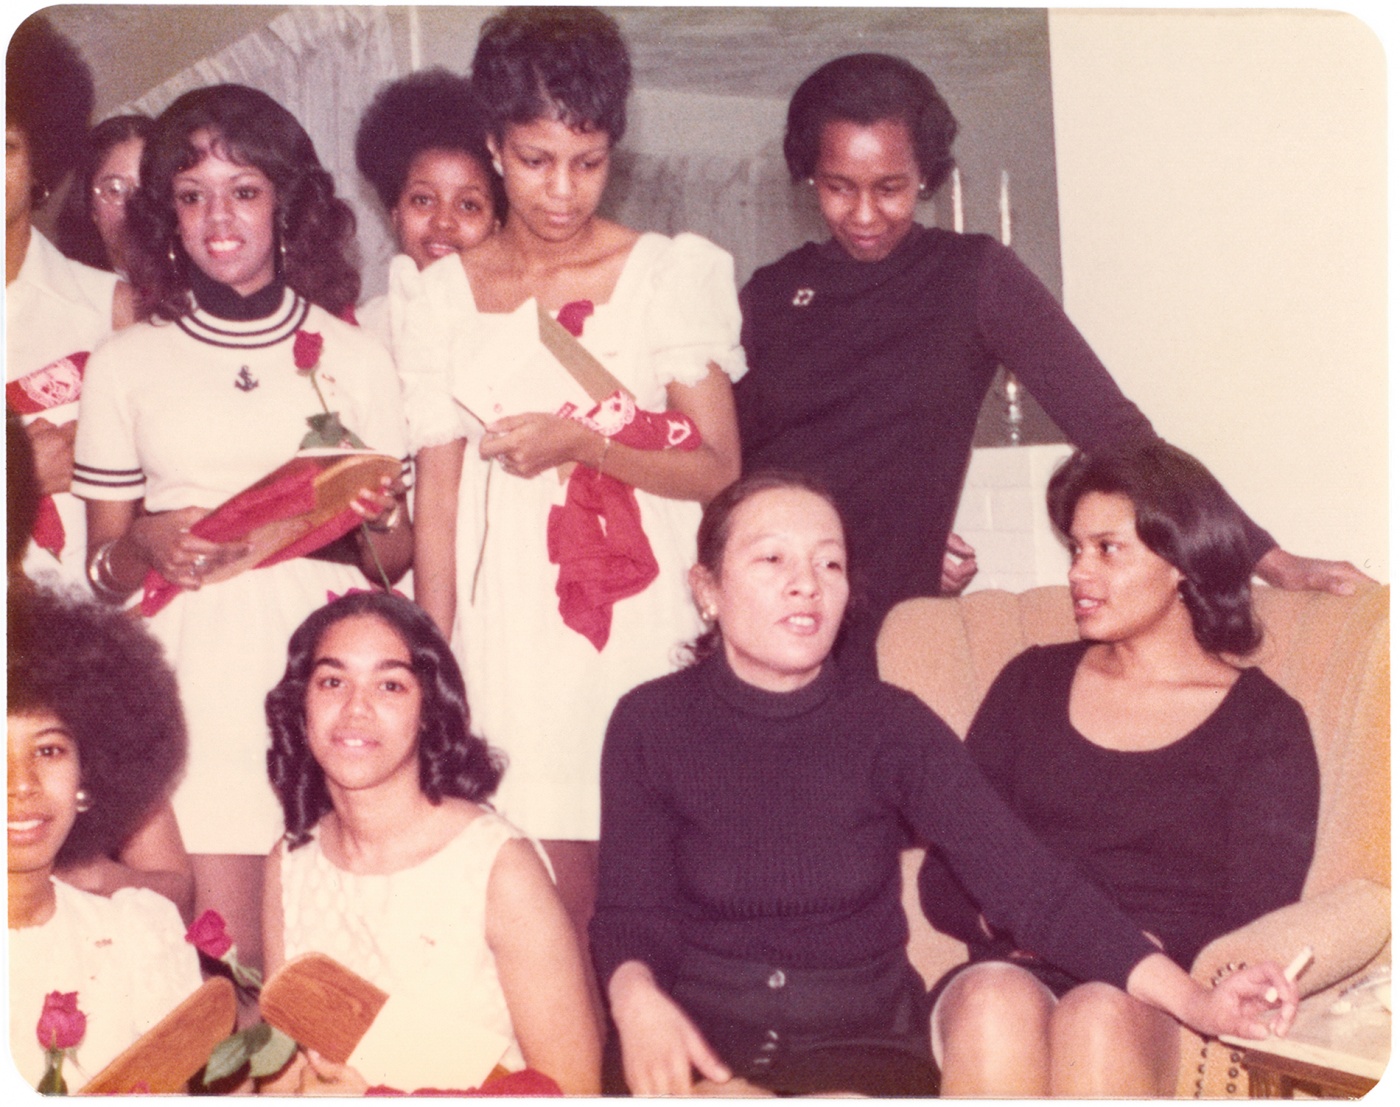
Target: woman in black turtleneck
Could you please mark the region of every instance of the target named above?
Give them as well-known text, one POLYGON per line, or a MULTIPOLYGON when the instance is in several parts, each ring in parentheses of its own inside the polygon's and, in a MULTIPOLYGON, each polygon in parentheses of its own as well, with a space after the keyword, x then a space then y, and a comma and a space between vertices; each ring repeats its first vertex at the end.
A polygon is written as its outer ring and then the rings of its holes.
MULTIPOLYGON (((978 411, 999 363, 1016 374, 1075 445, 1096 453, 1127 451, 1156 440, 1152 425, 1123 394, 1052 295, 1012 252, 987 235, 955 233, 915 223, 916 204, 939 188, 952 170, 956 119, 928 76, 906 60, 882 54, 857 54, 829 61, 804 80, 790 103, 783 149, 793 178, 812 186, 832 239, 808 244, 756 272, 741 294, 744 345, 750 371, 734 388, 745 473, 776 466, 812 474, 830 486, 846 520, 852 549, 863 569, 863 601, 842 644, 842 659, 874 671, 874 642, 884 614, 903 598, 960 591, 977 571, 971 549, 950 533, 971 450, 978 411)), ((1350 565, 1286 554, 1262 528, 1250 523, 1249 539, 1257 573, 1276 587, 1347 592, 1366 577, 1350 565)))
POLYGON ((161 115, 143 156, 141 188, 130 203, 127 256, 147 320, 100 347, 89 360, 79 420, 74 491, 88 501, 89 577, 100 598, 123 603, 154 569, 182 591, 149 621, 177 671, 189 733, 189 767, 173 798, 180 829, 195 862, 198 910, 216 907, 230 923, 243 960, 258 961, 261 860, 282 830, 280 807, 268 784, 263 696, 278 681, 289 635, 328 596, 381 578, 401 575, 411 555, 411 537, 398 488, 367 489, 355 506, 368 525, 333 547, 202 587, 206 575, 242 548, 198 539, 188 529, 213 508, 293 457, 308 431, 308 418, 330 410, 369 447, 401 458, 407 451, 396 375, 381 345, 338 317, 355 302, 359 275, 346 257, 355 222, 300 124, 269 96, 244 86, 220 85, 183 94, 161 115))
POLYGON ((838 666, 831 653, 849 597, 845 535, 833 501, 807 478, 771 472, 743 478, 709 501, 700 526, 691 586, 709 632, 696 644, 697 664, 639 687, 620 700, 608 728, 602 762, 602 829, 597 910, 591 926, 592 952, 616 1027, 605 1060, 605 1089, 647 1095, 754 1090, 928 1096, 936 1087, 922 985, 905 952, 908 930, 900 898, 900 855, 908 830, 938 847, 992 922, 1054 965, 1116 987, 1204 1033, 1264 1037, 1269 985, 1283 998, 1275 1029, 1286 1033, 1298 995, 1276 964, 1256 964, 1210 991, 1195 983, 1071 865, 1047 851, 992 790, 951 730, 911 694, 838 666))

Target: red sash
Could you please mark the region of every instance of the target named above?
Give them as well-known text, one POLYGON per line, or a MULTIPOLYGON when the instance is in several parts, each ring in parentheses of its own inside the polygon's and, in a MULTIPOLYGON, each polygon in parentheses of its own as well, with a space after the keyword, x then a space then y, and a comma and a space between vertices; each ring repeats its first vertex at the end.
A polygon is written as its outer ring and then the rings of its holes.
MULTIPOLYGON (((83 376, 88 353, 80 350, 6 384, 6 407, 23 417, 37 416, 47 411, 77 402, 80 396, 83 376)), ((40 500, 32 533, 33 541, 57 557, 61 555, 65 541, 64 527, 52 496, 44 496, 40 500)))

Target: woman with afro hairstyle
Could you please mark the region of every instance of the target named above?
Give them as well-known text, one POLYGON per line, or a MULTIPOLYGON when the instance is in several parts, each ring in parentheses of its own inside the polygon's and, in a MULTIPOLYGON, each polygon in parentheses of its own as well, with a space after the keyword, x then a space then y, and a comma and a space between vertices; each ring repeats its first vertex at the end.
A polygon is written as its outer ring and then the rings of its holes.
POLYGON ((125 274, 126 269, 124 240, 127 202, 140 184, 139 163, 155 122, 146 115, 130 114, 111 117, 91 129, 56 226, 58 245, 67 256, 96 268, 125 274))
POLYGON ((264 926, 268 968, 312 950, 326 953, 387 990, 390 998, 344 1067, 313 1056, 299 1057, 265 1091, 363 1091, 367 1085, 464 1090, 480 1086, 496 1070, 536 1069, 567 1093, 598 1094, 600 1045, 590 1013, 584 964, 562 904, 534 847, 486 804, 501 776, 500 759, 472 732, 462 678, 450 649, 426 614, 402 597, 375 591, 342 597, 311 615, 291 638, 285 675, 265 700, 272 741, 267 768, 284 810, 286 834, 267 859, 264 926))
POLYGON ((76 49, 39 14, 24 21, 11 38, 6 60, 6 361, 7 409, 21 414, 32 445, 41 501, 24 562, 25 572, 42 583, 86 588, 84 508, 70 492, 77 407, 87 356, 103 337, 134 319, 135 299, 132 288, 115 277, 64 257, 32 224, 32 213, 45 203, 82 154, 94 96, 90 72, 76 49))
POLYGON ((76 445, 75 492, 88 501, 89 578, 100 599, 124 603, 153 570, 180 589, 150 620, 179 678, 190 738, 189 768, 173 798, 181 832, 194 858, 198 909, 218 908, 246 957, 256 964, 260 937, 261 859, 279 832, 280 812, 265 775, 266 733, 262 705, 291 631, 328 595, 401 575, 411 556, 411 535, 398 486, 363 489, 354 505, 367 524, 328 548, 209 584, 205 575, 244 552, 238 543, 216 543, 189 533, 196 520, 297 455, 312 419, 330 410, 363 445, 407 461, 398 384, 388 354, 376 340, 336 316, 354 303, 359 279, 347 256, 354 221, 300 124, 268 95, 243 85, 219 85, 184 93, 159 116, 143 157, 141 187, 129 203, 129 263, 151 317, 105 344, 90 361, 76 445))
MULTIPOLYGON (((435 67, 383 85, 362 117, 356 138, 356 165, 378 196, 389 219, 399 252, 409 256, 420 271, 441 258, 469 250, 495 231, 506 208, 500 179, 493 174, 486 144, 486 117, 467 79, 435 67)), ((361 303, 355 314, 360 324, 390 343, 387 295, 361 303)))
POLYGON ((473 65, 472 84, 490 113, 489 147, 510 205, 503 229, 455 261, 418 271, 400 259, 390 273, 396 350, 416 460, 414 594, 455 646, 481 731, 512 760, 499 800, 503 812, 543 841, 581 934, 592 909, 599 813, 599 760, 606 721, 620 694, 675 667, 677 648, 700 630, 684 586, 701 505, 737 476, 739 454, 730 383, 744 371, 731 257, 698 235, 640 234, 598 215, 614 147, 624 134, 631 70, 627 48, 613 20, 593 8, 509 8, 484 23, 473 65), (541 338, 541 311, 556 319, 623 386, 603 403, 567 374, 541 338), (638 441, 631 433, 644 426, 661 434, 638 441))
MULTIPOLYGON (((1228 660, 1254 651, 1261 639, 1250 595, 1251 556, 1244 516, 1197 459, 1160 441, 1127 456, 1074 454, 1053 476, 1048 491, 1049 514, 1071 549, 1069 583, 1081 642, 1031 648, 1008 664, 991 687, 968 733, 965 747, 1004 800, 1053 851, 1098 885, 1177 964, 1187 970, 1206 943, 1298 898, 1313 854, 1319 799, 1319 770, 1308 723, 1300 705, 1260 671, 1228 660)), ((1149 1097, 1171 1095, 1176 1083, 1179 1038, 1175 1022, 1114 986, 1086 981, 1019 948, 1009 936, 992 929, 940 857, 931 851, 919 879, 923 907, 934 924, 968 943, 972 961, 941 984, 931 1020, 944 1095, 1149 1097)))
MULTIPOLYGON (((923 227, 914 220, 919 201, 931 197, 952 171, 956 119, 928 76, 903 58, 871 53, 842 56, 816 69, 796 90, 789 105, 784 150, 792 178, 812 188, 832 239, 808 244, 756 272, 743 291, 744 345, 751 371, 735 392, 746 472, 773 467, 808 471, 832 488, 846 520, 854 560, 864 567, 864 607, 856 610, 840 656, 874 673, 876 636, 887 610, 906 597, 957 593, 976 573, 975 551, 950 531, 971 453, 977 414, 999 363, 1017 375, 1074 444, 1095 452, 1128 450, 1156 438, 1149 421, 1123 394, 1052 295, 1012 252, 990 236, 923 227)), ((1312 560, 1283 552, 1261 528, 1250 524, 1249 541, 1256 569, 1271 585, 1348 592, 1366 577, 1348 563, 1312 560)))
POLYGON ((185 735, 175 680, 156 643, 139 624, 119 612, 39 589, 11 599, 8 651, 8 903, 11 1055, 31 1087, 43 1075, 45 1058, 34 1031, 49 992, 74 993, 88 1024, 66 1076, 75 1090, 200 985, 198 962, 176 908, 164 897, 144 888, 122 888, 104 896, 70 886, 65 871, 106 860, 134 835, 162 805, 184 754, 185 735))

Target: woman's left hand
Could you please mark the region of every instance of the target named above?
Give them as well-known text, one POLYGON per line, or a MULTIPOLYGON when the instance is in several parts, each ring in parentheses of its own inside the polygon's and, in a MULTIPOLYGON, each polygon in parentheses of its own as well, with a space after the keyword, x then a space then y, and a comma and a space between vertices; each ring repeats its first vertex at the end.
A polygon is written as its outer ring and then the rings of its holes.
POLYGON ((1359 585, 1374 584, 1375 580, 1348 562, 1305 557, 1289 553, 1276 546, 1258 560, 1254 572, 1272 586, 1287 590, 1301 590, 1323 591, 1338 595, 1352 595, 1359 585))
POLYGON ((1226 1034, 1244 1038, 1261 1039, 1286 1035, 1298 1011, 1299 993, 1295 983, 1287 979, 1282 969, 1271 961, 1244 967, 1219 982, 1211 990, 1199 988, 1182 1019, 1200 1033, 1211 1036, 1226 1034))
POLYGON ((529 413, 505 417, 488 425, 480 446, 480 456, 487 460, 498 460, 508 474, 529 479, 548 469, 572 462, 591 463, 601 451, 602 438, 579 423, 562 417, 540 413, 529 413))

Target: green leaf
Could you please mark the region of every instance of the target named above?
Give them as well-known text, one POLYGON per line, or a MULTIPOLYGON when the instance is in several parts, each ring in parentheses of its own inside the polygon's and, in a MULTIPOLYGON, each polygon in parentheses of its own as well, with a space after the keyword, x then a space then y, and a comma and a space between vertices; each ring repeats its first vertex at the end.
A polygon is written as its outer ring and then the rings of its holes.
POLYGON ((214 1083, 238 1071, 249 1059, 250 1051, 247 1039, 248 1031, 240 1031, 228 1037, 215 1046, 205 1067, 203 1080, 206 1085, 214 1083))
POLYGON ((272 1075, 281 1070, 290 1060, 297 1050, 297 1043, 290 1037, 275 1028, 268 1026, 270 1032, 268 1041, 250 1057, 250 1075, 256 1079, 272 1075))
POLYGON ((306 421, 313 430, 302 439, 300 449, 317 448, 367 448, 364 442, 342 425, 338 412, 324 412, 307 417, 306 421))

